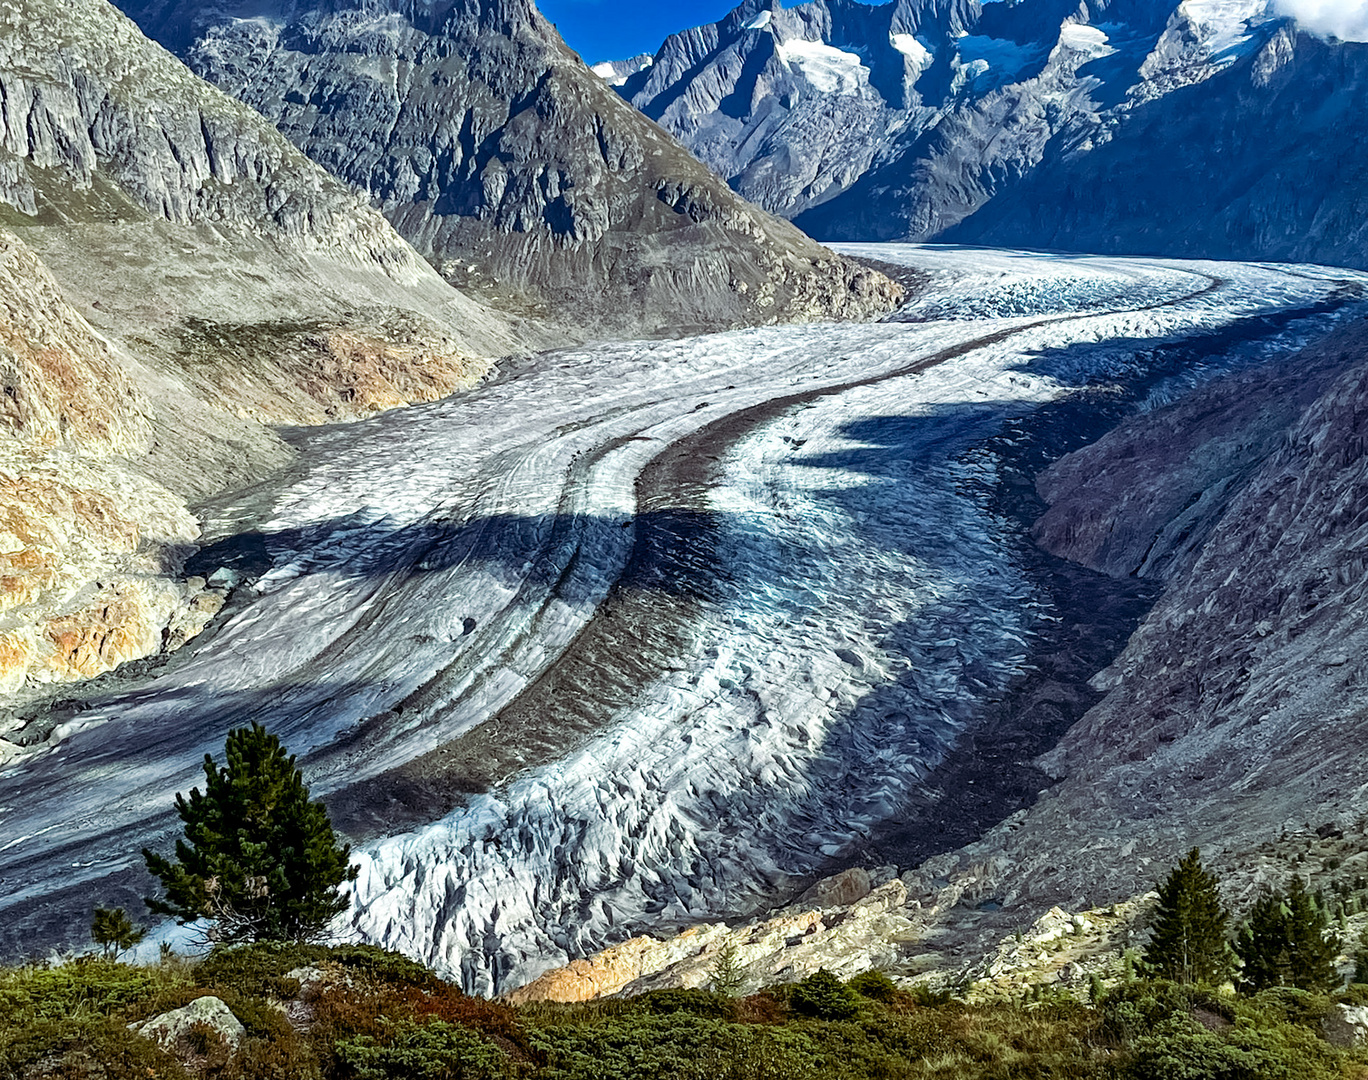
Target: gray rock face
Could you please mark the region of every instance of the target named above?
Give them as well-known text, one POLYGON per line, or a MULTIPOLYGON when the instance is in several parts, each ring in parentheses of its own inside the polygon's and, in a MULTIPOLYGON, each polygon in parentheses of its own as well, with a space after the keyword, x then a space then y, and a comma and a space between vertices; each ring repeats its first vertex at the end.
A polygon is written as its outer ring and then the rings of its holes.
POLYGON ((310 157, 368 194, 403 235, 455 284, 476 290, 503 305, 569 326, 579 336, 608 332, 676 333, 692 329, 788 319, 867 314, 888 308, 894 291, 883 278, 834 257, 790 226, 746 205, 666 134, 628 106, 570 52, 528 0, 413 5, 392 0, 269 6, 244 1, 209 8, 186 2, 126 0, 124 7, 147 32, 181 54, 194 70, 261 112, 310 157))
POLYGON ((1267 370, 1215 382, 1168 409, 1135 418, 1103 440, 1054 466, 1041 488, 1055 502, 1040 531, 1049 546, 1120 575, 1144 564, 1146 546, 1158 542, 1174 554, 1152 570, 1167 582, 1164 594, 1112 666, 1093 681, 1106 695, 1043 761, 1062 780, 1029 809, 959 854, 962 859, 990 862, 1008 898, 1067 903, 1128 895, 1190 846, 1244 850, 1289 830, 1325 827, 1347 829, 1364 815, 1362 689, 1368 640, 1361 614, 1366 570, 1361 545, 1368 481, 1364 417, 1368 415, 1368 366, 1362 361, 1368 327, 1359 322, 1267 370), (1206 537, 1194 550, 1170 540, 1180 522, 1206 537), (1204 433, 1176 440, 1173 434, 1200 422, 1204 433), (1161 490, 1189 496, 1175 503, 1161 490), (1210 512, 1191 515, 1206 500, 1210 512))
POLYGON ((1368 248, 1356 199, 1368 180, 1359 157, 1348 150, 1362 138, 1368 47, 1304 35, 1263 0, 1226 4, 1136 0, 1069 5, 1046 0, 994 4, 898 1, 873 8, 848 0, 813 0, 785 10, 772 0, 749 0, 723 21, 669 37, 650 64, 621 83, 619 91, 683 141, 742 194, 787 217, 821 240, 927 239, 1091 251, 1289 259, 1365 266, 1368 248))
POLYGON ((1 198, 24 215, 41 220, 107 221, 149 216, 182 225, 215 223, 300 245, 335 249, 356 258, 399 265, 413 262, 413 253, 356 196, 319 169, 301 169, 294 149, 237 101, 211 92, 109 5, 83 1, 74 7, 45 0, 25 0, 0 12, 0 98, 5 122, 0 130, 1 198))
POLYGON ((179 573, 201 532, 188 506, 285 466, 293 455, 273 426, 349 419, 418 400, 432 400, 477 382, 494 356, 539 340, 451 288, 362 198, 312 162, 258 114, 196 77, 105 0, 20 0, 0 11, 0 230, 0 367, 6 392, 0 414, 0 613, 0 736, 31 746, 51 728, 27 724, 27 707, 70 682, 99 676, 126 662, 173 650, 200 632, 223 604, 223 592, 179 573))

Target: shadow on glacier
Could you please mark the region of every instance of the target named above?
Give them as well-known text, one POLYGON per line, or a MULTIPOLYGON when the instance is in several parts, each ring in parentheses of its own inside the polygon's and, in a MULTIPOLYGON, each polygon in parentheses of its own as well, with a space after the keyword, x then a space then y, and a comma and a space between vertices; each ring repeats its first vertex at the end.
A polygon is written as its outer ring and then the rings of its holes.
POLYGON ((1033 351, 1014 370, 1024 374, 1052 379, 1063 385, 1083 389, 1120 381, 1133 396, 1139 390, 1159 389, 1159 404, 1214 377, 1245 366, 1285 355, 1300 344, 1277 339, 1299 322, 1325 316, 1360 298, 1358 287, 1350 286, 1320 303, 1243 318, 1226 326, 1169 339, 1121 337, 1033 351))
POLYGON ((353 578, 399 577, 447 573, 465 567, 491 568, 535 588, 551 590, 570 603, 595 599, 606 576, 630 587, 696 596, 698 555, 719 523, 719 514, 685 509, 663 509, 634 516, 579 514, 522 515, 502 514, 459 522, 398 524, 386 519, 368 520, 358 514, 279 531, 242 533, 206 545, 187 562, 186 574, 209 577, 225 568, 241 579, 254 581, 273 571, 295 577, 310 574, 333 573, 353 578), (650 556, 629 558, 625 571, 617 565, 628 540, 650 556))
POLYGON ((167 853, 180 833, 173 797, 204 784, 202 765, 206 753, 221 763, 227 731, 257 721, 267 726, 296 754, 315 795, 325 799, 338 781, 317 782, 320 775, 337 776, 336 757, 369 749, 348 738, 314 747, 309 744, 333 703, 369 689, 359 685, 294 685, 225 692, 192 686, 164 693, 153 684, 125 694, 109 693, 66 719, 109 713, 108 721, 70 735, 56 752, 42 753, 0 773, 0 807, 4 807, 0 875, 0 960, 11 960, 84 945, 92 905, 120 904, 140 918, 143 898, 153 890, 139 853, 144 845, 167 853))

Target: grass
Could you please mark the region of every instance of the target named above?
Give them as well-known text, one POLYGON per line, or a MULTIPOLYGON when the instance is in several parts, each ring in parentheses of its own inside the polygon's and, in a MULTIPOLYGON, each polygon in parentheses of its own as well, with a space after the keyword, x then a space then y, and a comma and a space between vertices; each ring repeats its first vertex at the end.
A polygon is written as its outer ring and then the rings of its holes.
POLYGON ((1214 990, 1138 981, 1110 989, 1095 1006, 1048 994, 1041 1001, 975 1005, 905 992, 874 973, 843 984, 825 974, 740 999, 704 991, 672 990, 581 1005, 536 1004, 516 1008, 466 995, 411 960, 373 948, 254 945, 216 951, 200 963, 172 962, 142 967, 89 958, 58 967, 33 966, 0 971, 0 1080, 178 1080, 208 1076, 222 1080, 906 1080, 1368 1080, 1368 1051, 1329 1045, 1320 1023, 1338 1005, 1335 998, 1282 989, 1243 999, 1214 990), (185 1004, 204 993, 222 998, 248 1031, 240 1050, 230 1056, 204 1031, 168 1052, 132 1032, 127 1025, 185 1004))

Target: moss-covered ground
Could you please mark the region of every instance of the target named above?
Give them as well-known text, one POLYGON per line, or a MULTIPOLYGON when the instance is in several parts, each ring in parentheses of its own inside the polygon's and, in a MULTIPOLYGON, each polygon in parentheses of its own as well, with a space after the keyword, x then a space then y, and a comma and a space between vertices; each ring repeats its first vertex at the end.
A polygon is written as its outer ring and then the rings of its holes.
MULTIPOLYGON (((0 973, 0 1079, 102 1080, 207 1077, 236 1080, 841 1080, 1052 1078, 1147 1080, 1309 1080, 1368 1077, 1368 1050, 1331 1045, 1323 1035, 1322 1019, 1339 1008, 1336 998, 1283 989, 1244 999, 1217 991, 1141 981, 1111 987, 1094 1005, 1066 998, 975 1006, 944 996, 905 992, 875 972, 843 984, 827 974, 739 999, 701 991, 674 990, 583 1005, 508 1005, 471 997, 405 958, 370 948, 252 946, 214 952, 203 961, 136 966, 89 958, 58 966, 14 968, 0 973), (173 1047, 161 1048, 128 1027, 209 993, 223 999, 247 1030, 242 1044, 231 1051, 213 1031, 193 1030, 173 1047)), ((1344 1000, 1356 1001, 1368 988, 1351 988, 1344 1000)))

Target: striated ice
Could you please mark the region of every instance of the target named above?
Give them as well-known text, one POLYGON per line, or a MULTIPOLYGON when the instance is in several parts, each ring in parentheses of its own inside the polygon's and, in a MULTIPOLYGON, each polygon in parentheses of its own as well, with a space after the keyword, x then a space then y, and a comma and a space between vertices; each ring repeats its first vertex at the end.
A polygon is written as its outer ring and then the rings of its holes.
MULTIPOLYGON (((436 822, 364 845, 351 918, 338 932, 399 948, 484 991, 513 986, 554 965, 654 925, 753 911, 856 844, 891 815, 1024 664, 1047 606, 1017 562, 1022 539, 987 504, 997 460, 979 448, 1003 424, 1071 390, 1145 374, 1157 344, 1316 304, 1362 276, 1324 268, 1074 258, 899 246, 845 249, 923 270, 930 282, 905 322, 764 327, 679 341, 617 343, 547 355, 465 396, 311 434, 298 467, 268 499, 250 492, 205 523, 211 537, 234 534, 239 518, 255 521, 271 565, 237 612, 200 648, 128 692, 100 700, 0 771, 0 911, 43 903, 57 885, 98 894, 102 878, 135 865, 138 844, 167 842, 173 793, 196 783, 203 754, 220 752, 227 727, 260 719, 301 756, 314 791, 325 794, 377 776, 486 723, 553 664, 585 628, 626 568, 638 529, 636 479, 658 454, 716 419, 802 391, 816 391, 717 451, 714 482, 701 496, 714 522, 709 550, 688 551, 686 571, 710 582, 674 655, 593 731, 546 763, 521 769, 436 822), (907 369, 949 351, 958 354, 919 373, 907 369)), ((1220 357, 1165 377, 1174 386, 1210 377, 1234 359, 1220 357)))

